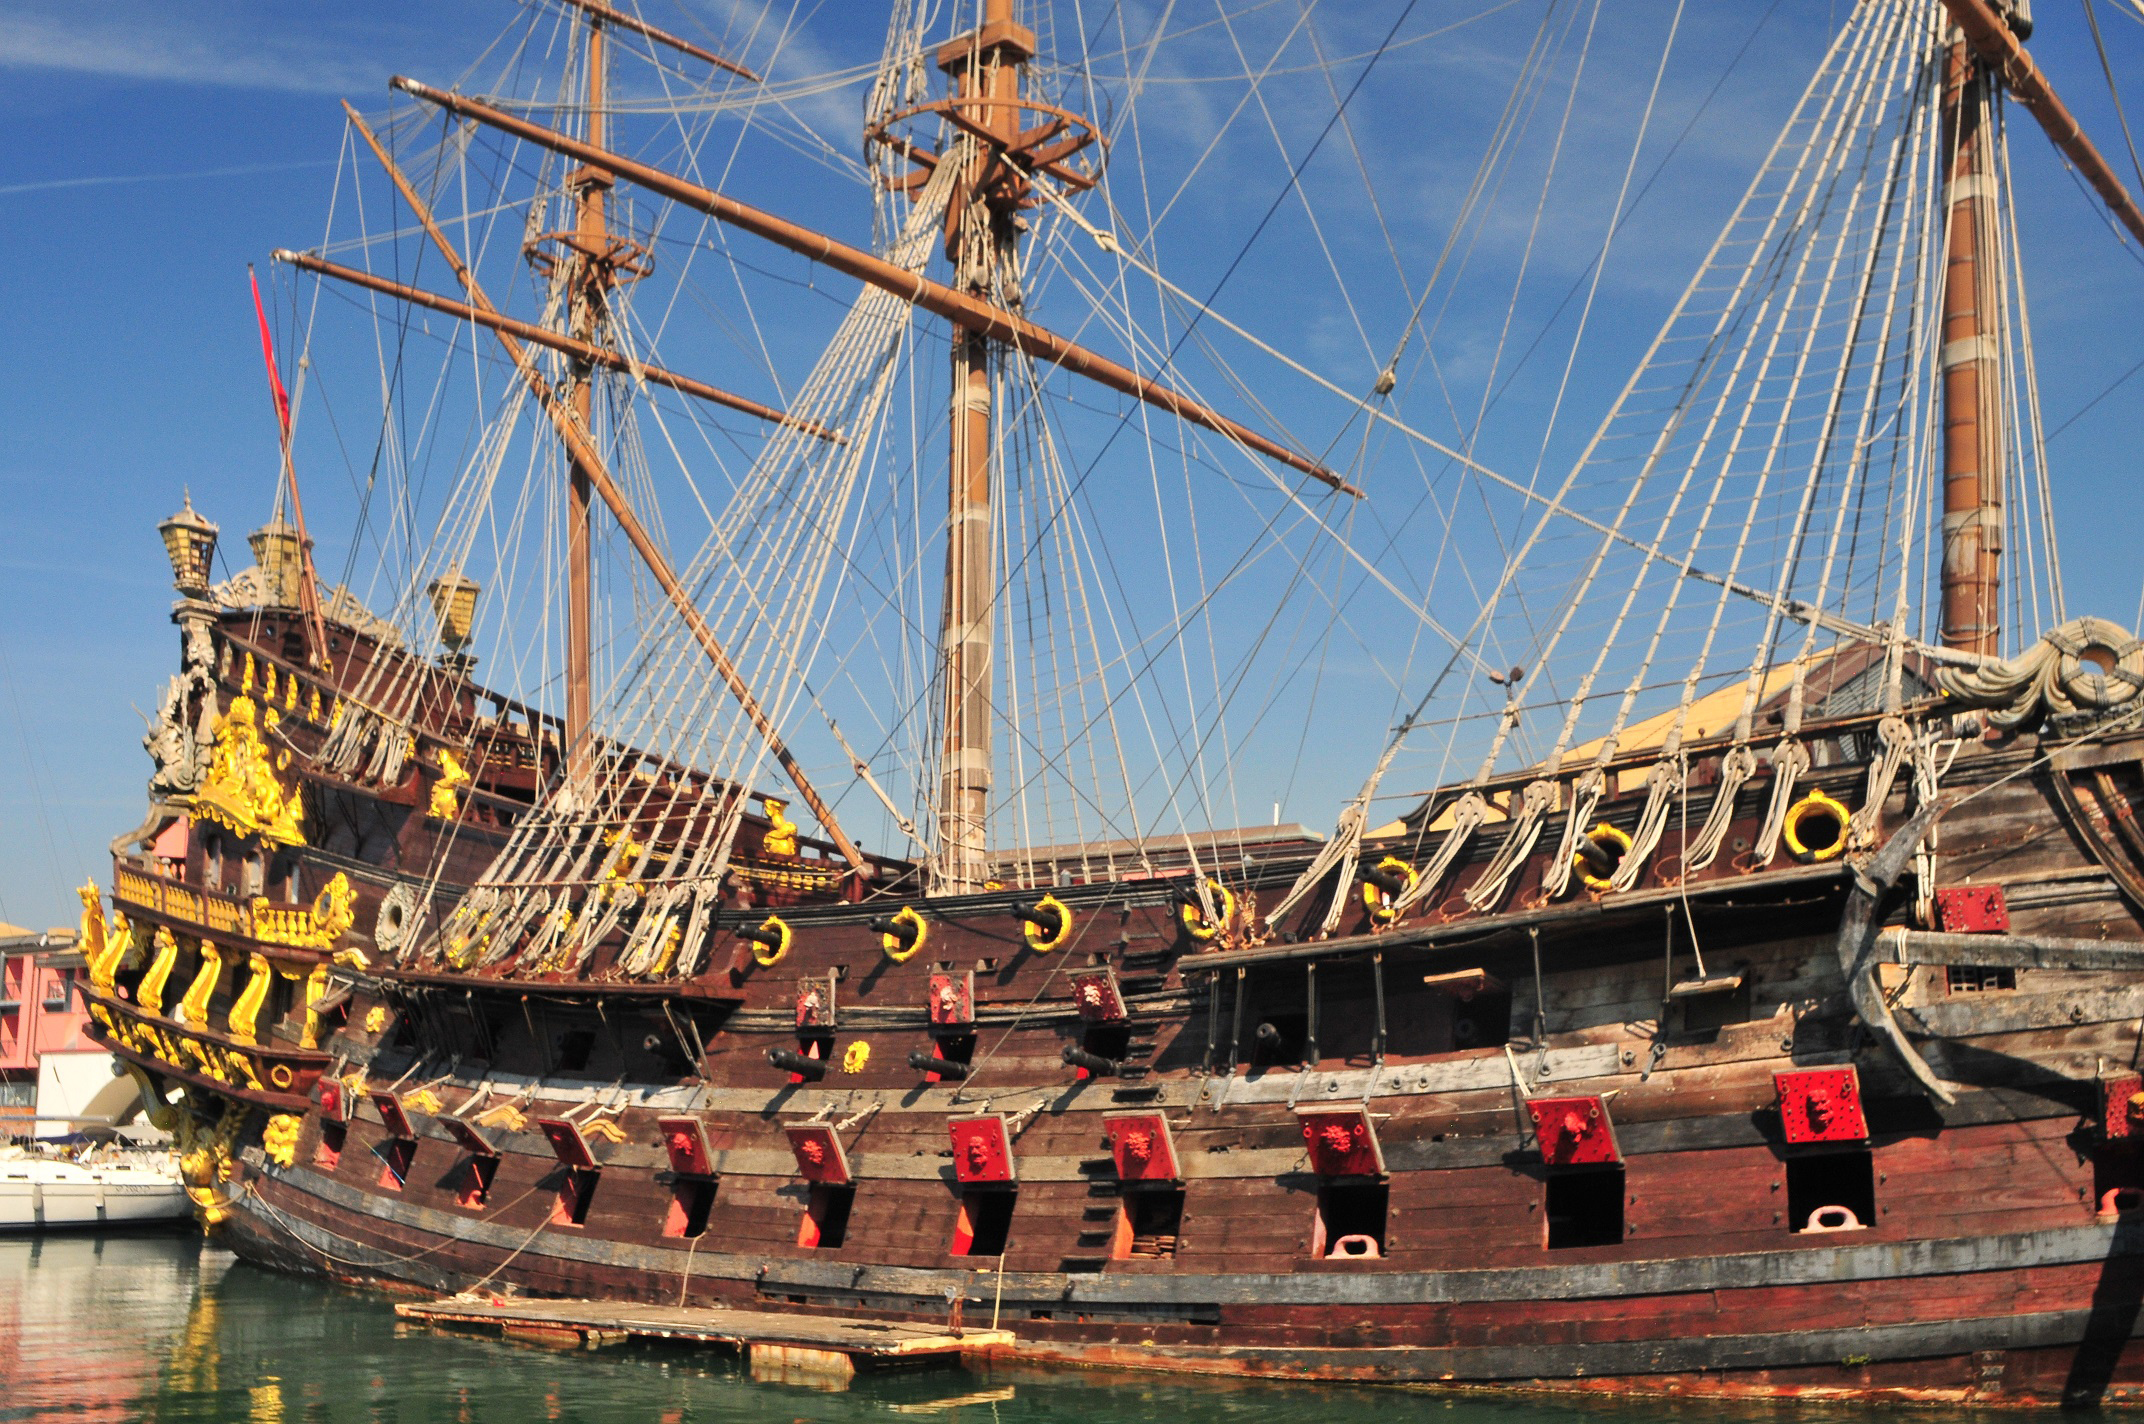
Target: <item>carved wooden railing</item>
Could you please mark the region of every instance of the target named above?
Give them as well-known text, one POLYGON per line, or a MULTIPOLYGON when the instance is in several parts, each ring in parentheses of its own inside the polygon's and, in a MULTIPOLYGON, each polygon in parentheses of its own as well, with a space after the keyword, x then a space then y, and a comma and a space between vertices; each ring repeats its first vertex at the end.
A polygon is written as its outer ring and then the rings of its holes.
POLYGON ((338 874, 319 900, 311 904, 271 901, 264 897, 242 898, 194 888, 117 860, 114 871, 113 899, 117 907, 198 928, 207 936, 225 944, 250 939, 264 945, 322 953, 331 950, 335 937, 349 927, 350 888, 346 877, 338 874))
POLYGON ((192 888, 179 882, 116 863, 112 897, 122 907, 197 926, 214 934, 255 938, 253 905, 247 900, 192 888))

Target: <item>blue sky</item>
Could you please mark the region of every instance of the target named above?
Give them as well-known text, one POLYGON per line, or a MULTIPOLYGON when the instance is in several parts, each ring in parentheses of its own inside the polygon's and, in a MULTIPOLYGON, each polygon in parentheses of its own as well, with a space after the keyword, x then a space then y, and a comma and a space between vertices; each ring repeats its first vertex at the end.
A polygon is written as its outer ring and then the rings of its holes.
MULTIPOLYGON (((78 7, 19 0, 0 11, 0 121, 17 139, 0 159, 0 260, 14 353, 0 402, 0 792, 0 918, 38 926, 72 921, 72 885, 109 876, 105 842, 140 819, 146 770, 140 722, 176 661, 169 576, 153 527, 189 488, 234 550, 268 507, 277 454, 245 282, 245 264, 318 240, 342 137, 341 96, 378 110, 395 71, 451 83, 515 14, 510 0, 375 7, 249 3, 78 7)), ((2144 412, 2144 376, 2077 412, 2144 355, 2144 266, 2120 246, 2020 115, 2017 162, 2049 425, 2063 427, 2052 448, 2072 607, 2132 623, 2137 609, 2135 429, 2144 412)), ((1762 37, 1764 61, 1743 67, 1650 199, 1605 292, 1610 327, 1568 399, 1596 416, 1725 208, 1844 6, 1812 0, 1781 0, 1762 37)), ((2078 0, 2041 0, 2036 54, 2123 172, 2128 160, 2078 0)), ((1679 128, 1749 34, 1750 0, 1691 4, 1664 115, 1679 128)), ((798 194, 794 159, 769 146, 745 149, 733 179, 738 191, 861 240, 868 212, 854 190, 824 185, 798 194)), ((1362 354, 1335 309, 1246 297, 1243 304, 1311 364, 1359 380, 1362 354)), ((879 7, 843 0, 810 8, 797 64, 858 62, 877 53, 879 7)), ((1502 31, 1411 50, 1426 86, 1492 75, 1502 31)), ((1408 199, 1432 213, 1471 169, 1471 158, 1445 160, 1430 129, 1400 165, 1408 199)), ((1254 165, 1237 171, 1191 216, 1225 230, 1249 224, 1270 202, 1275 175, 1254 165)), ((2099 4, 2122 94, 2144 120, 2144 27, 2099 4)), ((1381 1, 1313 15, 1334 53, 1356 53, 1401 11, 1381 1)), ((649 17, 699 35, 740 34, 749 6, 649 0, 649 17)), ((343 559, 347 491, 323 480, 315 521, 325 561, 343 559)), ((1183 85, 1174 100, 1188 129, 1234 98, 1223 86, 1183 85)), ((854 89, 818 101, 828 136, 853 144, 854 89)), ((1619 6, 1637 52, 1669 9, 1650 1, 1619 6)), ((1289 812, 1315 824, 1329 817, 1336 798, 1307 797, 1289 812)), ((1589 250, 1582 235, 1553 260, 1578 273, 1589 250)), ((1597 122, 1603 162, 1614 162, 1612 106, 1597 122)), ((1298 15, 1292 1, 1258 8, 1257 24, 1298 15)), ((1627 106, 1638 90, 1627 74, 1604 98, 1627 106)), ((1423 5, 1418 24, 1480 4, 1423 5)), ((1210 256, 1178 241, 1189 273, 1210 256)))

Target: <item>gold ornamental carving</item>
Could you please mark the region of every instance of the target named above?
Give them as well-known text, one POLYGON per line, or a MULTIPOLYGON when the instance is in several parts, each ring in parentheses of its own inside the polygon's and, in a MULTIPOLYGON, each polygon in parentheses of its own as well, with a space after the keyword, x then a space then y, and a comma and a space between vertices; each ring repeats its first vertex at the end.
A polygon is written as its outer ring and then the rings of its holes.
POLYGON ((431 788, 428 805, 428 813, 431 817, 448 820, 454 820, 459 815, 459 799, 456 790, 471 780, 470 774, 449 749, 441 748, 438 754, 440 777, 431 788))
POLYGON ((244 1103, 225 1099, 220 1117, 212 1126, 192 1112, 193 1092, 188 1090, 189 1109, 180 1113, 177 1133, 182 1181, 203 1228, 215 1228, 229 1216, 233 1194, 228 1191, 235 1175, 234 1145, 248 1115, 244 1103))
POLYGON ((792 856, 798 853, 798 838, 799 828, 796 822, 786 816, 787 801, 773 796, 762 797, 763 809, 770 823, 762 842, 762 849, 766 854, 792 856))
POLYGON ((194 1028, 207 1028, 209 1003, 221 979, 222 953, 218 946, 203 939, 198 946, 199 963, 195 976, 180 1000, 176 1014, 180 1022, 194 1028))
POLYGON ((328 950, 354 923, 354 890, 346 874, 338 871, 315 897, 310 909, 274 909, 264 896, 253 900, 252 915, 255 938, 265 943, 305 949, 328 950))
POLYGON ((227 1026, 230 1036, 239 1043, 252 1044, 257 1043, 258 1017, 274 980, 274 970, 269 960, 259 953, 253 953, 249 960, 250 977, 228 1013, 227 1026))
POLYGON ((197 813, 242 835, 256 835, 269 844, 288 846, 305 844, 302 828, 302 790, 285 792, 276 775, 276 767, 256 721, 256 707, 250 696, 236 696, 216 725, 209 769, 194 800, 197 813))
POLYGON ((199 1075, 214 1082, 254 1091, 287 1091, 297 1079, 285 1064, 270 1065, 268 1082, 264 1082, 260 1069, 249 1055, 214 1042, 171 1031, 154 1022, 110 1009, 92 1000, 90 1010, 92 1018, 116 1046, 176 1069, 199 1075))
POLYGON ((154 932, 152 943, 154 954, 149 967, 136 989, 136 1000, 144 1011, 150 1014, 162 1014, 165 988, 179 952, 178 941, 167 928, 159 927, 154 932))
POLYGON ((82 886, 78 891, 84 907, 78 941, 93 986, 108 993, 113 989, 117 973, 134 947, 135 930, 124 914, 115 910, 107 921, 98 888, 93 883, 82 886))
POLYGON ((278 1114, 270 1118, 263 1131, 263 1152, 268 1159, 285 1168, 292 1167, 304 1119, 294 1114, 278 1114))

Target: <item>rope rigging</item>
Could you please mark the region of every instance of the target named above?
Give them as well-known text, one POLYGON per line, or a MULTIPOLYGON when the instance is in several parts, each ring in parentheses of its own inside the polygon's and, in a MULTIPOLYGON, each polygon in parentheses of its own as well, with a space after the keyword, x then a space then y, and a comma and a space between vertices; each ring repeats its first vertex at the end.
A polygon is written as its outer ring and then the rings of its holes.
MULTIPOLYGON (((1589 430, 1563 431, 1631 298, 1617 287, 1641 245, 1629 219, 1685 94, 1683 5, 1662 8, 1644 65, 1609 74, 1594 49, 1601 7, 1493 4, 1426 26, 1407 0, 1358 16, 1256 4, 1134 36, 1124 13, 1074 24, 1036 4, 1035 30, 1074 47, 1034 71, 1025 103, 1079 97, 1111 161, 1074 182, 1037 164, 1017 175, 1033 192, 987 298, 1217 412, 1224 400, 1377 496, 1365 510, 1273 467, 1227 428, 1103 393, 1032 349, 994 338, 968 391, 946 369, 969 333, 880 286, 830 294, 815 269, 735 251, 713 218, 621 183, 606 201, 633 271, 594 302, 565 259, 523 270, 570 222, 587 176, 548 148, 463 120, 402 112, 379 130, 471 270, 547 332, 593 331, 614 359, 591 373, 569 349, 504 358, 464 330, 356 297, 312 310, 375 316, 370 378, 384 405, 363 497, 386 613, 406 655, 376 658, 348 680, 323 760, 338 777, 389 786, 438 758, 419 730, 427 698, 475 684, 473 657, 434 658, 433 587, 479 573, 489 746, 533 745, 535 792, 464 899, 406 951, 428 964, 523 974, 587 971, 606 942, 618 978, 696 975, 784 797, 826 784, 825 813, 876 827, 892 872, 931 886, 1040 885, 1188 862, 1209 923, 1214 846, 1301 773, 1333 831, 1266 915, 1332 933, 1354 894, 1386 779, 1421 770, 1440 791, 1403 818, 1415 871, 1390 908, 1439 902, 1463 856, 1499 837, 1466 897, 1477 911, 1584 882, 1627 891, 1673 845, 1687 874, 1723 855, 1738 797, 1770 772, 1757 863, 1776 856, 1813 760, 1802 725, 1852 695, 1885 712, 1851 838, 1862 845, 1899 777, 1932 787, 1940 764, 1910 706, 1940 660, 1977 670, 1994 659, 1929 643, 1941 327, 1928 293, 1946 241, 1938 0, 1856 5, 1629 373, 1589 430), (941 814, 948 767, 944 459, 960 400, 988 402, 986 802, 957 833, 941 814), (1483 90, 1434 222, 1391 200, 1397 157, 1378 113, 1439 33, 1500 24, 1525 57, 1483 90), (589 776, 568 775, 566 618, 574 528, 554 496, 581 459, 552 409, 578 379, 590 393, 582 433, 683 591, 676 602, 610 522, 596 525, 589 776), (700 409, 648 375, 696 368, 769 391, 790 422, 759 427, 700 409), (1568 218, 1587 108, 1612 94, 1633 112, 1581 231, 1568 218), (1597 813, 1643 788, 1619 860, 1596 859, 1597 813), (1221 65, 1241 90, 1189 125, 1169 105, 1220 78, 1192 65, 1221 65), (1239 205, 1228 241, 1192 240, 1230 185, 1239 205), (971 874, 941 869, 956 833, 980 854, 971 874), (1556 349, 1510 403, 1533 350, 1556 349), (710 642, 735 664, 731 682, 708 669, 710 642), (1725 741, 1701 776, 1689 745, 1725 741)), ((980 203, 958 174, 1001 157, 939 110, 929 57, 974 7, 898 4, 877 63, 695 86, 666 58, 601 112, 689 181, 721 193, 750 141, 871 193, 872 255, 919 279, 980 203), (911 126, 836 162, 808 118, 813 101, 862 88, 868 132, 911 126)), ((2004 409, 2026 436, 2005 448, 2012 643, 2065 618, 2006 150, 1998 140, 2000 309, 2004 409)), ((588 48, 546 9, 501 54, 498 105, 574 132, 588 48)), ((409 287, 440 268, 423 224, 355 174, 337 227, 321 245, 409 287)), ((814 852, 794 872, 822 888, 839 869, 814 852)))

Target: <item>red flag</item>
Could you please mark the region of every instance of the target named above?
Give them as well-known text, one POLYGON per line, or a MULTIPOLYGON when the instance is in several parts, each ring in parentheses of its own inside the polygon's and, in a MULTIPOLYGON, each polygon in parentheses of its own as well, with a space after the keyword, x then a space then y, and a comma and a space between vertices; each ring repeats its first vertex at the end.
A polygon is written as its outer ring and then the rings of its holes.
POLYGON ((291 418, 289 401, 278 372, 269 325, 253 268, 249 263, 249 277, 258 320, 262 350, 283 439, 287 442, 290 435, 291 418))

